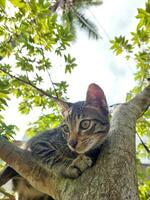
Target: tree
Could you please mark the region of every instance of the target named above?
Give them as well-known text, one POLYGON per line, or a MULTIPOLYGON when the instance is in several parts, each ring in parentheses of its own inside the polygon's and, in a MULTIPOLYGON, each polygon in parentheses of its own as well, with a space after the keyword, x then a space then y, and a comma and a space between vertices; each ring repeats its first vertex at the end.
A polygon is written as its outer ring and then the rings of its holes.
MULTIPOLYGON (((112 41, 112 47, 111 47, 117 55, 124 54, 127 60, 132 60, 137 63, 136 64, 135 80, 137 84, 136 85, 128 94, 127 96, 127 100, 130 100, 135 95, 139 92, 145 87, 147 83, 147 78, 149 81, 150 75, 150 49, 149 45, 150 39, 149 34, 150 36, 150 1, 148 0, 145 6, 145 9, 140 8, 138 9, 138 13, 136 17, 139 21, 136 28, 136 31, 131 33, 131 38, 127 40, 125 36, 114 37, 116 38, 112 41)), ((150 190, 149 192, 150 181, 148 178, 149 173, 150 169, 150 166, 147 166, 147 169, 145 170, 141 167, 141 163, 144 158, 149 159, 150 159, 150 137, 149 132, 150 128, 150 124, 149 120, 150 116, 150 110, 148 110, 137 120, 136 127, 136 132, 139 138, 140 138, 140 142, 137 147, 137 157, 138 181, 139 185, 140 199, 144 200, 150 198, 150 190), (145 143, 144 145, 140 137, 146 138, 145 143)))
MULTIPOLYGON (((42 1, 37 3, 33 1, 28 4, 24 2, 20 2, 12 1, 17 8, 16 10, 14 7, 14 12, 10 16, 9 9, 5 11, 1 8, 1 25, 0 29, 1 35, 1 39, 0 55, 1 61, 0 66, 1 86, 1 94, 0 98, 1 106, 1 110, 5 110, 10 93, 11 94, 17 97, 15 98, 20 98, 19 109, 22 114, 28 114, 33 107, 38 107, 47 110, 53 106, 55 114, 47 115, 43 116, 43 120, 48 118, 54 120, 56 124, 57 124, 61 117, 55 118, 58 112, 53 102, 49 97, 43 96, 42 91, 38 94, 36 89, 40 84, 47 85, 46 81, 48 80, 52 86, 45 87, 45 92, 51 96, 56 96, 60 98, 66 91, 67 87, 67 83, 64 81, 52 83, 50 71, 55 64, 52 63, 51 58, 55 56, 57 59, 61 59, 64 66, 65 73, 71 73, 72 69, 76 66, 74 57, 73 59, 70 54, 68 54, 66 50, 73 38, 67 25, 63 26, 57 22, 57 18, 56 14, 50 15, 49 10, 50 3, 42 1), (11 59, 13 63, 8 64, 8 60, 5 62, 5 58, 11 59), (46 79, 44 81, 42 76, 46 79), (31 86, 29 91, 29 84, 31 86)), ((8 126, 3 122, 3 118, 1 115, 1 133, 9 134, 14 133, 13 130, 14 126, 8 126)))
MULTIPOLYGON (((150 113, 148 107, 150 104, 150 85, 147 86, 147 78, 149 78, 149 49, 148 45, 149 39, 149 30, 150 0, 146 5, 146 9, 139 9, 138 12, 139 23, 130 43, 125 37, 121 36, 112 41, 112 49, 118 54, 124 51, 127 52, 127 59, 133 55, 137 63, 137 72, 135 76, 138 85, 128 94, 128 102, 118 106, 115 110, 111 120, 111 127, 109 137, 107 143, 103 145, 101 153, 95 166, 87 171, 79 178, 74 181, 58 177, 53 171, 49 172, 37 165, 32 157, 26 152, 20 149, 8 141, 3 136, 10 140, 17 129, 15 126, 6 124, 1 113, 0 122, 0 158, 11 166, 30 182, 33 186, 57 199, 69 200, 70 199, 110 199, 114 200, 127 199, 139 199, 137 187, 135 152, 135 126, 138 121, 137 127, 139 134, 143 134, 149 131, 148 120, 150 113), (34 166, 44 172, 42 177, 37 177, 36 170, 32 174, 34 166), (144 44, 144 50, 140 51, 142 46, 142 50, 144 44), (144 127, 144 133, 142 132, 144 127)), ((60 120, 57 109, 52 98, 62 98, 66 95, 67 83, 63 81, 54 83, 51 78, 51 71, 55 64, 51 62, 51 57, 55 54, 63 60, 65 73, 70 73, 75 66, 75 59, 71 55, 67 53, 68 47, 73 38, 68 25, 62 26, 57 19, 57 15, 49 13, 50 4, 45 1, 41 1, 37 2, 32 0, 29 4, 22 1, 15 1, 11 1, 17 8, 12 16, 7 10, 1 9, 1 25, 0 30, 1 36, 0 55, 1 59, 0 70, 0 107, 1 111, 7 109, 7 104, 12 95, 20 99, 19 110, 22 114, 28 114, 32 108, 37 107, 41 108, 45 114, 39 118, 28 131, 28 134, 32 135, 40 131, 57 125, 60 120), (51 87, 43 88, 47 84, 43 77, 48 77, 51 83, 51 87), (13 63, 8 63, 6 57, 15 59, 13 63), (45 111, 50 111, 50 114, 45 111)), ((148 199, 149 195, 148 191, 143 192, 145 187, 145 181, 139 179, 141 188, 140 192, 141 198, 148 199)), ((147 182, 146 188, 149 183, 147 182)))
POLYGON ((85 16, 85 12, 89 7, 93 6, 97 6, 103 3, 102 2, 101 0, 88 1, 90 0, 75 0, 77 1, 69 0, 65 1, 61 0, 59 1, 58 1, 53 5, 51 6, 51 10, 54 11, 61 7, 62 9, 62 20, 64 24, 67 23, 69 24, 70 28, 70 30, 75 37, 76 37, 76 32, 77 28, 85 30, 85 32, 87 32, 90 38, 91 37, 92 37, 96 39, 100 38, 96 25, 87 17, 85 16))

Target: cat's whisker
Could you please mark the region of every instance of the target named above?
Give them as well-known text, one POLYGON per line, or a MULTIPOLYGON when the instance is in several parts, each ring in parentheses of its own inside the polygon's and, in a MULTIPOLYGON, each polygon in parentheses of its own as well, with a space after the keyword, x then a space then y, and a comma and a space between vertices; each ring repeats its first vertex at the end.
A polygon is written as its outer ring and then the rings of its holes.
POLYGON ((86 139, 82 141, 81 140, 81 144, 88 144, 90 140, 88 139, 90 138, 86 139))

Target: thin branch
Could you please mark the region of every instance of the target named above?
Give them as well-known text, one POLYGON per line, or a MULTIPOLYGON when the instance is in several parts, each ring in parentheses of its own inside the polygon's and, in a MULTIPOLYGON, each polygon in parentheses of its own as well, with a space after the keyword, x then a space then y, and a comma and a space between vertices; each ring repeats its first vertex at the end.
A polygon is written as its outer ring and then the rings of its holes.
POLYGON ((56 89, 52 80, 50 72, 46 69, 47 72, 51 83, 55 93, 56 96, 59 100, 58 95, 56 89))
POLYGON ((49 7, 49 11, 50 10, 53 12, 55 12, 58 8, 62 6, 64 2, 64 0, 60 0, 58 1, 53 5, 49 7))
POLYGON ((14 200, 15 200, 15 197, 9 193, 4 190, 4 189, 0 187, 0 193, 1 193, 9 198, 9 199, 14 200))
MULTIPOLYGON (((55 93, 56 97, 59 99, 58 95, 53 82, 51 76, 51 75, 47 68, 47 65, 45 63, 46 69, 46 71, 48 75, 53 88, 55 93)), ((44 60, 46 59, 45 56, 43 49, 44 48, 41 48, 42 56, 44 60)))
POLYGON ((150 150, 147 146, 143 141, 139 134, 138 133, 137 131, 136 133, 140 140, 142 144, 147 152, 148 153, 150 154, 150 150))
POLYGON ((20 82, 24 83, 30 86, 35 89, 43 95, 48 97, 54 100, 58 101, 59 99, 58 98, 51 95, 47 92, 43 90, 40 88, 39 88, 29 81, 21 79, 21 78, 14 75, 13 75, 5 70, 0 68, 0 72, 1 71, 10 76, 10 77, 15 79, 19 81, 20 82))

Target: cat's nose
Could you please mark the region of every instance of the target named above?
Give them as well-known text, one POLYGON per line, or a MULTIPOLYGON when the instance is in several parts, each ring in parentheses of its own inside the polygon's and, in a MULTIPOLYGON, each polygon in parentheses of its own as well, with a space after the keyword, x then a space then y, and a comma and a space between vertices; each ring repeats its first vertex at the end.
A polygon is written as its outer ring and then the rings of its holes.
POLYGON ((69 141, 69 145, 74 148, 75 148, 77 144, 77 140, 75 139, 73 139, 69 141))

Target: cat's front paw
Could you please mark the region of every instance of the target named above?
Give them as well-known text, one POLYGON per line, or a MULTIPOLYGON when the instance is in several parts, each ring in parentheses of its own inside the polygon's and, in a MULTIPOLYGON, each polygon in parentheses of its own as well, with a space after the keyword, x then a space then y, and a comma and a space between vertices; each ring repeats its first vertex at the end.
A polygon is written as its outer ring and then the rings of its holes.
POLYGON ((73 161, 69 167, 67 168, 66 172, 66 176, 70 178, 76 178, 80 176, 85 170, 92 166, 92 162, 91 158, 86 156, 83 154, 84 155, 80 155, 74 160, 73 161))
POLYGON ((85 171, 87 169, 92 166, 92 161, 90 157, 86 156, 83 154, 79 155, 75 160, 74 159, 71 165, 72 166, 76 167, 77 168, 81 171, 81 173, 85 171))

